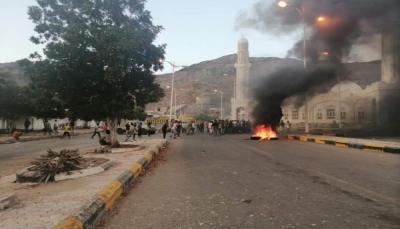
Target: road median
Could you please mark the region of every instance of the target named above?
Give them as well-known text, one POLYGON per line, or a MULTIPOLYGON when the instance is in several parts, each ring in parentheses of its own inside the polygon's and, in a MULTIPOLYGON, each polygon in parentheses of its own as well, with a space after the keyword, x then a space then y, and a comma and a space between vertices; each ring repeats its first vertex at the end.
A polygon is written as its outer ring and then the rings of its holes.
MULTIPOLYGON (((28 135, 24 135, 18 140, 17 140, 12 137, 0 137, 0 144, 9 144, 13 143, 22 142, 32 141, 49 139, 56 138, 61 138, 62 136, 62 132, 61 132, 58 134, 47 135, 39 134, 28 135)), ((75 136, 93 133, 93 130, 87 129, 83 130, 77 130, 73 133, 71 133, 71 136, 75 136)))
POLYGON ((0 228, 50 228, 73 229, 94 228, 103 214, 107 212, 113 206, 115 202, 122 194, 127 192, 131 185, 157 155, 167 144, 167 140, 148 138, 132 142, 130 143, 134 145, 144 146, 144 149, 122 152, 102 154, 95 154, 97 157, 106 158, 114 162, 112 166, 104 172, 76 179, 67 180, 59 182, 43 183, 13 183, 13 177, 9 176, 0 178, 0 192, 15 192, 20 198, 18 204, 0 212, 0 228))
POLYGON ((297 140, 321 144, 331 145, 339 147, 345 147, 359 149, 368 151, 379 152, 389 153, 400 154, 400 143, 392 142, 380 141, 374 140, 358 139, 339 137, 328 136, 316 135, 307 135, 289 134, 286 139, 293 140, 297 140))

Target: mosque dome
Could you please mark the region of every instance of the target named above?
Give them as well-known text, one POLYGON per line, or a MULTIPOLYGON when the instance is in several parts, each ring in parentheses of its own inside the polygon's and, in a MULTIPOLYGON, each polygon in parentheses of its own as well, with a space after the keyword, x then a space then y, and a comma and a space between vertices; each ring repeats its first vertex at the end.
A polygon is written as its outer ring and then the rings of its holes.
POLYGON ((238 43, 248 43, 248 40, 245 38, 243 37, 239 39, 238 43))
MULTIPOLYGON (((348 80, 343 80, 345 81, 340 82, 340 92, 343 92, 347 90, 354 91, 358 90, 362 90, 362 88, 357 84, 348 80)), ((339 84, 337 84, 330 90, 333 92, 338 92, 339 90, 339 84)))

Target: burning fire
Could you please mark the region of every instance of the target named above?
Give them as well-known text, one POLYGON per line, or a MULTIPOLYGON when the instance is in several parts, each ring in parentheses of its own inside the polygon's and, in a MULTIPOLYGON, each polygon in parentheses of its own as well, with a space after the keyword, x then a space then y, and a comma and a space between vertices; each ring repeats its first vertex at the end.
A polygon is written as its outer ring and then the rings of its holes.
POLYGON ((254 136, 258 136, 262 138, 260 140, 266 139, 277 138, 277 133, 273 130, 271 126, 259 125, 257 126, 255 126, 254 132, 254 136))

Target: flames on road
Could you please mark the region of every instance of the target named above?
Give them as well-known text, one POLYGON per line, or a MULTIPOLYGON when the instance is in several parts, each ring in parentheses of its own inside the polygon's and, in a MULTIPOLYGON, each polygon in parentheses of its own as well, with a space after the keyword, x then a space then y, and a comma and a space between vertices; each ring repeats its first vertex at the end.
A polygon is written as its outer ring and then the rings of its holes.
POLYGON ((278 136, 276 132, 275 132, 271 126, 261 125, 257 125, 259 126, 255 126, 254 130, 254 134, 253 136, 262 138, 259 140, 265 140, 265 139, 269 140, 273 138, 278 138, 278 136))

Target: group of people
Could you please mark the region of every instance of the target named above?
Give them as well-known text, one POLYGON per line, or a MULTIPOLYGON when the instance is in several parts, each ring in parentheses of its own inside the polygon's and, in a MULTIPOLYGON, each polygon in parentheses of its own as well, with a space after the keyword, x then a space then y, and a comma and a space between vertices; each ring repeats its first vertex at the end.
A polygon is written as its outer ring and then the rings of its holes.
POLYGON ((219 136, 223 134, 231 134, 252 133, 252 123, 250 120, 246 121, 242 120, 212 120, 204 122, 198 122, 196 123, 191 121, 187 122, 183 122, 176 120, 172 120, 171 125, 168 125, 168 122, 165 123, 162 128, 163 137, 165 139, 167 132, 171 131, 170 138, 176 139, 176 137, 180 137, 181 133, 185 133, 188 135, 193 135, 195 132, 212 134, 214 136, 219 136))
POLYGON ((172 120, 171 122, 171 126, 168 126, 168 121, 164 124, 162 128, 163 137, 165 140, 167 132, 170 130, 171 132, 170 138, 172 138, 176 139, 176 138, 181 136, 181 133, 185 133, 188 135, 193 135, 195 131, 195 124, 192 122, 183 122, 176 120, 172 120))
POLYGON ((56 134, 60 133, 58 132, 59 128, 63 129, 64 131, 64 132, 61 138, 62 140, 65 136, 69 136, 67 137, 70 138, 70 133, 72 130, 72 134, 74 132, 75 128, 75 122, 73 121, 69 122, 71 123, 66 123, 58 124, 56 119, 55 122, 53 125, 53 130, 49 122, 46 120, 44 124, 44 135, 48 134, 51 135, 53 131, 55 135, 56 134))
MULTIPOLYGON (((76 122, 72 121, 69 123, 62 124, 58 125, 56 120, 53 126, 53 130, 49 122, 46 120, 44 124, 44 135, 48 134, 51 135, 53 131, 55 135, 56 134, 59 134, 58 129, 61 128, 65 131, 64 132, 61 138, 62 140, 65 136, 69 136, 67 137, 70 138, 70 134, 71 130, 74 131, 75 123, 76 122)), ((22 135, 22 131, 21 131, 18 129, 16 129, 13 133, 12 135, 14 139, 19 140, 22 135)), ((28 118, 26 118, 24 123, 25 131, 27 134, 29 132, 29 128, 31 124, 31 123, 28 118)))

